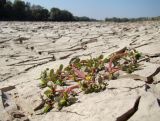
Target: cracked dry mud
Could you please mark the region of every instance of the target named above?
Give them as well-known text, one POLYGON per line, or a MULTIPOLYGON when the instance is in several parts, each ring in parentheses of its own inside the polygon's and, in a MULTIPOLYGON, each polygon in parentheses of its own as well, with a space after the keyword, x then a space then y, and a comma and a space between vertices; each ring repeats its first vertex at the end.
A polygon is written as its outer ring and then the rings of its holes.
POLYGON ((60 23, 40 22, 36 23, 26 22, 1 22, 0 25, 0 90, 0 121, 30 121, 49 121, 53 120, 58 121, 124 121, 159 121, 160 115, 160 76, 159 72, 160 64, 160 22, 147 22, 125 23, 102 23, 60 23), (41 72, 46 68, 56 68, 61 64, 67 65, 70 59, 74 57, 86 58, 95 57, 101 54, 108 55, 123 48, 124 47, 134 48, 143 53, 144 57, 140 62, 142 69, 134 72, 133 75, 121 77, 116 80, 109 80, 107 89, 103 92, 84 95, 85 94, 79 94, 79 102, 63 109, 62 111, 58 112, 54 110, 44 115, 36 115, 37 112, 34 112, 34 108, 40 104, 41 100, 40 95, 43 92, 38 88, 39 81, 38 79, 41 72))

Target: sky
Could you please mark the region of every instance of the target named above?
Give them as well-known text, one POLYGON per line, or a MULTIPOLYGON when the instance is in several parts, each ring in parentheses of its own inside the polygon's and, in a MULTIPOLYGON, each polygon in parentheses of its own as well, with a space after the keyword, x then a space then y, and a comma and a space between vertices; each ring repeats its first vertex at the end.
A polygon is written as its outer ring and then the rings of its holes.
POLYGON ((58 8, 67 10, 74 14, 76 16, 87 16, 93 18, 100 19, 104 19, 107 17, 122 17, 120 18, 126 17, 130 18, 145 17, 149 17, 160 16, 160 0, 23 0, 29 2, 32 4, 37 4, 49 9, 53 7, 58 7, 58 8))

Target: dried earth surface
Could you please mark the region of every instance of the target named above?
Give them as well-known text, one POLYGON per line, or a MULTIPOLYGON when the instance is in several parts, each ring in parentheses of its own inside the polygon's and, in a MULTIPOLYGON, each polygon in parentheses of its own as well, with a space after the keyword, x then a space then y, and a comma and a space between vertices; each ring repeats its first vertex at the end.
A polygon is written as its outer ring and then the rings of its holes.
POLYGON ((106 22, 88 23, 61 23, 39 22, 0 22, 0 99, 0 121, 53 121, 112 121, 159 121, 160 117, 160 37, 160 22, 147 22, 125 23, 104 23, 106 22), (61 64, 67 65, 71 58, 76 57, 85 58, 96 57, 102 54, 106 56, 125 47, 134 48, 143 53, 144 57, 141 61, 141 70, 136 71, 132 74, 143 76, 146 79, 140 79, 138 80, 131 77, 133 76, 124 77, 114 80, 107 81, 108 85, 106 90, 102 92, 83 95, 85 94, 79 94, 79 102, 64 108, 60 112, 52 109, 48 114, 39 115, 33 110, 41 101, 40 94, 43 94, 42 90, 38 87, 40 74, 45 68, 56 68, 61 64))

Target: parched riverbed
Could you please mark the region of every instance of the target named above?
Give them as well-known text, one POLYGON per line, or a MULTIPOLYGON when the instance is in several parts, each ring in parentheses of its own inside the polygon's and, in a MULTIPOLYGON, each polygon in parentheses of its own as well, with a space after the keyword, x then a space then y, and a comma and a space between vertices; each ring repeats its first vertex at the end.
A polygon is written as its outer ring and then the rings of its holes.
POLYGON ((41 72, 46 68, 57 68, 61 63, 65 65, 68 63, 71 58, 76 57, 88 58, 97 56, 101 54, 108 55, 125 47, 134 48, 144 54, 148 59, 142 60, 141 64, 143 65, 141 70, 134 72, 136 74, 147 77, 153 74, 160 66, 160 21, 152 22, 120 23, 92 22, 77 22, 73 23, 53 22, 0 22, 0 89, 11 96, 9 103, 19 107, 18 109, 13 109, 9 106, 7 107, 3 106, 4 103, 1 94, 0 101, 0 114, 4 113, 5 117, 0 115, 0 120, 20 120, 49 121, 53 120, 58 121, 113 121, 133 107, 137 97, 141 96, 138 109, 134 115, 128 121, 158 121, 160 117, 160 83, 159 85, 160 77, 159 71, 156 75, 152 83, 148 84, 144 81, 136 81, 133 79, 128 78, 108 81, 108 89, 101 93, 85 95, 81 94, 80 103, 77 103, 69 107, 65 108, 60 112, 52 111, 44 115, 36 115, 33 109, 40 103, 40 93, 42 93, 38 86, 39 82, 38 78, 41 72), (19 116, 19 118, 12 116, 13 111, 18 111, 25 116, 19 116), (146 91, 146 85, 148 86, 146 91), (10 109, 6 108, 10 107, 10 109))

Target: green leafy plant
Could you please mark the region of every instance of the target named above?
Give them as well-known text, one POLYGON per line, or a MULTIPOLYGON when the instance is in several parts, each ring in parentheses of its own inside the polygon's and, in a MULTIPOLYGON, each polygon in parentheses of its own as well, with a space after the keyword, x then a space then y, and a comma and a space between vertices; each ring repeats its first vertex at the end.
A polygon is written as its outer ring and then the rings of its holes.
POLYGON ((74 102, 75 104, 77 100, 76 95, 77 97, 78 93, 82 91, 86 94, 93 93, 97 93, 105 90, 108 84, 107 84, 106 80, 108 80, 117 79, 119 75, 119 70, 125 71, 127 73, 131 73, 138 69, 139 65, 136 61, 141 58, 142 54, 135 50, 127 50, 127 48, 124 52, 114 53, 105 58, 104 58, 103 54, 96 58, 92 58, 92 56, 90 59, 82 60, 79 58, 74 58, 70 60, 69 64, 65 67, 61 64, 57 70, 51 69, 46 69, 42 72, 40 77, 41 81, 40 86, 42 88, 47 88, 44 94, 46 98, 45 101, 44 109, 44 113, 49 112, 52 108, 56 107, 60 110, 64 107, 72 105, 74 102), (78 84, 74 85, 71 83, 68 85, 66 84, 70 82, 69 80, 73 80, 78 84), (56 87, 60 87, 64 89, 59 89, 56 87))

